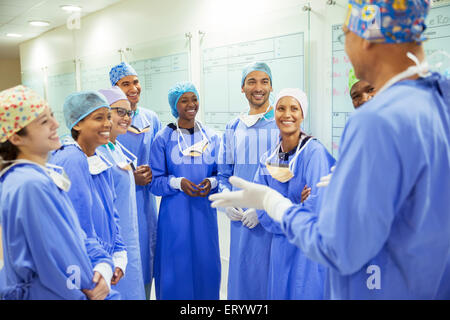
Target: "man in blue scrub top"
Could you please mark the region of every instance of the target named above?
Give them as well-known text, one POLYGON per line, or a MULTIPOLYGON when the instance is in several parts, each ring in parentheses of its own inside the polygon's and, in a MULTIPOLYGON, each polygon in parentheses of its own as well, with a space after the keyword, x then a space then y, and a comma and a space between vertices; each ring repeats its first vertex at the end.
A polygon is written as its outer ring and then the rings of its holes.
POLYGON ((345 49, 355 69, 356 76, 380 88, 375 97, 354 112, 347 122, 340 144, 340 157, 324 195, 319 212, 314 212, 291 203, 277 192, 267 187, 233 178, 229 180, 243 191, 211 196, 215 206, 252 206, 265 209, 271 217, 281 222, 284 232, 308 257, 329 267, 327 292, 330 299, 450 299, 450 80, 437 73, 430 73, 425 62, 425 54, 421 44, 430 1, 420 0, 400 1, 374 1, 370 4, 362 4, 358 1, 349 1, 349 10, 343 29, 346 35, 345 49))
POLYGON ((139 242, 141 255, 142 267, 147 298, 150 296, 151 286, 153 275, 153 267, 154 255, 156 244, 157 214, 156 201, 154 195, 150 193, 149 185, 152 178, 152 173, 149 165, 150 161, 150 147, 157 133, 161 128, 161 123, 155 112, 138 106, 140 98, 141 88, 138 76, 133 67, 123 62, 112 68, 109 74, 112 85, 121 88, 130 102, 131 108, 134 112, 131 125, 126 134, 120 135, 117 139, 121 144, 137 157, 137 167, 134 173, 136 185, 136 191, 139 234, 139 242))
MULTIPOLYGON (((241 88, 249 103, 249 111, 228 123, 219 150, 218 178, 220 191, 232 191, 232 186, 228 183, 228 178, 233 175, 252 181, 257 171, 260 157, 266 152, 275 146, 278 141, 279 131, 274 120, 274 112, 269 100, 269 96, 272 91, 272 75, 269 66, 262 62, 254 62, 245 67, 242 74, 241 88)), ((248 211, 244 208, 237 208, 229 207, 224 209, 230 220, 230 251, 228 281, 228 299, 266 299, 269 264, 270 247, 272 234, 268 232, 259 224, 255 210, 248 211)))

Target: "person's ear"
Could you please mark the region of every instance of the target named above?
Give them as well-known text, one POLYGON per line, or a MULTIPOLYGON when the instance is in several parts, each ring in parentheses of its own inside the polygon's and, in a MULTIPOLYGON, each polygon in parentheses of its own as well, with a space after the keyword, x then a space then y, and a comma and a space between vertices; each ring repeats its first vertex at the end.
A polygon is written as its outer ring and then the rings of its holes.
POLYGON ((23 145, 23 137, 22 137, 16 133, 15 133, 8 139, 10 142, 12 144, 17 147, 23 145))
POLYGON ((81 126, 80 128, 79 123, 78 123, 72 128, 75 130, 79 132, 81 131, 81 126))
POLYGON ((369 41, 365 39, 363 39, 362 46, 363 50, 369 50, 373 48, 375 44, 374 43, 369 41))

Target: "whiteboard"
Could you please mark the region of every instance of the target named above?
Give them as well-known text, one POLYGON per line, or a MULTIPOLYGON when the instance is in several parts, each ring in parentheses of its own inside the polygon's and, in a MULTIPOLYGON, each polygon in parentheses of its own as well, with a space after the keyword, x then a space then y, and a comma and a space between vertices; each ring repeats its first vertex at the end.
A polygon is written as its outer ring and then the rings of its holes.
POLYGON ((135 61, 131 61, 130 64, 136 71, 139 76, 142 90, 139 105, 141 107, 147 108, 155 112, 163 125, 173 122, 175 120, 170 111, 170 107, 168 101, 168 92, 171 87, 178 82, 183 81, 189 81, 189 56, 186 51, 181 53, 135 61))
POLYGON ((110 69, 121 62, 119 52, 117 52, 112 54, 111 53, 107 53, 90 56, 83 57, 79 59, 80 73, 80 82, 81 90, 85 91, 88 90, 93 90, 97 91, 101 89, 106 89, 111 87, 109 76, 110 69))
MULTIPOLYGON (((349 93, 348 84, 348 73, 352 66, 347 56, 344 51, 344 46, 337 40, 339 35, 342 34, 341 24, 332 26, 332 108, 332 154, 336 159, 338 155, 339 142, 346 123, 349 116, 354 110, 349 93)), ((432 68, 441 72, 450 67, 448 63, 448 59, 441 55, 430 57, 432 53, 438 50, 444 50, 450 54, 450 4, 445 6, 433 7, 430 11, 426 21, 427 27, 425 34, 428 39, 423 45, 429 64, 434 65, 438 62, 447 61, 439 68, 432 68)))
MULTIPOLYGON (((206 49, 202 50, 203 100, 204 120, 207 125, 218 131, 224 131, 227 123, 241 113, 248 110, 248 102, 241 90, 242 69, 249 63, 255 61, 262 61, 267 63, 272 70, 273 90, 270 99, 271 103, 275 102, 275 96, 282 89, 288 87, 292 88, 296 87, 304 90, 304 33, 298 33, 285 35, 206 49)), ((309 132, 310 128, 309 115, 303 124, 303 129, 309 132)))
POLYGON ((47 100, 53 112, 55 117, 59 124, 58 135, 61 136, 70 133, 65 123, 63 111, 63 105, 66 97, 70 94, 76 91, 76 84, 75 61, 69 61, 48 68, 47 91, 48 95, 47 100))
POLYGON ((338 41, 338 37, 343 33, 341 24, 332 26, 332 72, 331 76, 332 84, 332 146, 332 154, 336 159, 338 155, 339 142, 348 117, 354 109, 349 93, 348 82, 348 77, 349 71, 352 67, 351 63, 344 50, 344 46, 338 41))
POLYGON ((443 50, 450 54, 450 5, 449 5, 432 8, 427 18, 427 27, 425 34, 428 40, 424 42, 424 48, 427 58, 427 60, 431 66, 435 66, 438 62, 445 62, 439 67, 434 67, 435 70, 442 72, 450 68, 449 58, 442 55, 431 55, 439 50, 443 50))
POLYGON ((23 85, 32 89, 38 93, 42 98, 46 98, 45 94, 44 73, 43 73, 42 69, 34 69, 32 70, 28 70, 22 71, 22 83, 23 85))

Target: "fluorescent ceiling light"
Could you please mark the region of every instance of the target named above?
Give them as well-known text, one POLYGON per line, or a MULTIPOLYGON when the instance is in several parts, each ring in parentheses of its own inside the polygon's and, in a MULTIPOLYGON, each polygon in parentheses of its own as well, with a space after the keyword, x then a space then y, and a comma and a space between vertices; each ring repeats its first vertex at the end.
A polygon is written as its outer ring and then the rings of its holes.
POLYGON ((29 21, 29 24, 33 26, 42 27, 49 26, 50 24, 49 22, 45 21, 39 21, 35 20, 37 21, 29 21))
POLYGON ((82 8, 78 6, 72 5, 63 5, 59 7, 61 8, 61 9, 68 12, 78 12, 82 10, 82 8))
POLYGON ((20 34, 11 33, 7 33, 6 35, 7 37, 18 38, 22 37, 22 35, 20 34))

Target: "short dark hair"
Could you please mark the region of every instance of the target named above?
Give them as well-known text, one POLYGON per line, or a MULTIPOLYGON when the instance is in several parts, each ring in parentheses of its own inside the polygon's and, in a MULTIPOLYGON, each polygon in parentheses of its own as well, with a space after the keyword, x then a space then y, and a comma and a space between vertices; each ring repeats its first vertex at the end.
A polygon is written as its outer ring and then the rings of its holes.
MULTIPOLYGON (((0 158, 5 161, 11 161, 16 160, 18 155, 20 151, 18 147, 13 144, 8 140, 0 144, 0 158)), ((27 132, 26 128, 23 128, 16 133, 20 136, 26 136, 27 132)), ((9 165, 10 164, 0 164, 0 169, 3 169, 9 165)))

